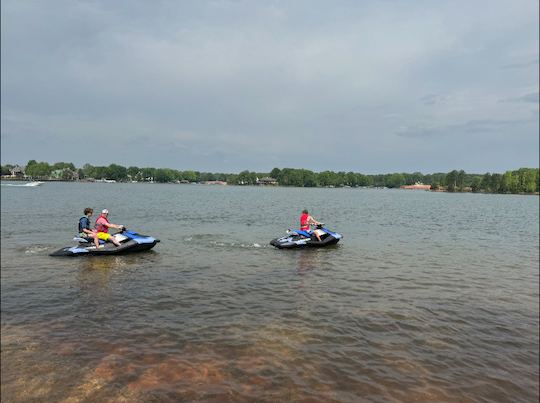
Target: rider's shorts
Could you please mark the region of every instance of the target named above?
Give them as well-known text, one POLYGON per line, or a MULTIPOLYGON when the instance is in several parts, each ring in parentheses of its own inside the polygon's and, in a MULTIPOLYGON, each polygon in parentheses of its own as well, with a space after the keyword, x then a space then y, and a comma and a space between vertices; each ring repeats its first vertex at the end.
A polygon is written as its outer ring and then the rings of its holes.
POLYGON ((98 232, 97 235, 98 238, 105 241, 108 241, 110 238, 111 237, 110 234, 102 232, 98 232))

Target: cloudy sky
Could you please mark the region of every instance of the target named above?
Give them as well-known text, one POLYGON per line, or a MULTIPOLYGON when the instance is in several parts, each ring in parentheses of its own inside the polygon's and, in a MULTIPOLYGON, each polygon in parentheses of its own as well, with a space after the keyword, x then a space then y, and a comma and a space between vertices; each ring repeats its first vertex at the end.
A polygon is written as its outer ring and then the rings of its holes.
POLYGON ((446 172, 454 168, 483 174, 539 165, 539 0, 444 1, 340 0, 247 1, 239 0, 190 1, 35 1, 1 0, 1 163, 25 163, 30 159, 100 165, 117 164, 221 172, 270 171, 274 166, 369 173, 408 172, 446 172))

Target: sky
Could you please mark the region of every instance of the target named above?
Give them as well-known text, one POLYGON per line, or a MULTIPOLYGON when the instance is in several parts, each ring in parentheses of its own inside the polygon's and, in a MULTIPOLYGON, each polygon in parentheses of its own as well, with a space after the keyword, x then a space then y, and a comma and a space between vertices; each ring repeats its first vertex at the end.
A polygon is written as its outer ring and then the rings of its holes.
POLYGON ((157 167, 211 172, 268 171, 275 167, 358 172, 369 174, 418 171, 428 173, 463 169, 469 173, 502 172, 523 167, 539 167, 539 0, 336 1, 302 0, 271 1, 218 0, 177 1, 1 0, 1 163, 24 164, 29 160, 82 164, 157 167))

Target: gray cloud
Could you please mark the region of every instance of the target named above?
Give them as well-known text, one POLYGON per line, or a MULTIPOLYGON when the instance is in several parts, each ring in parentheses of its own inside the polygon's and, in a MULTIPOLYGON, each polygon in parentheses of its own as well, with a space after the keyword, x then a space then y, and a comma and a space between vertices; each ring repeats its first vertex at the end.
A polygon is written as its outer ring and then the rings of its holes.
POLYGON ((439 126, 429 127, 406 127, 401 129, 396 132, 397 136, 409 138, 425 138, 443 136, 456 136, 475 134, 491 134, 495 135, 504 130, 519 128, 523 126, 533 125, 538 121, 534 119, 510 120, 484 119, 486 120, 474 120, 461 123, 457 123, 439 126))
POLYGON ((539 103, 540 97, 540 93, 538 92, 531 92, 533 93, 528 93, 518 97, 513 97, 500 100, 500 102, 520 102, 535 103, 539 103))
POLYGON ((25 162, 29 159, 82 163, 163 166, 221 171, 268 170, 277 165, 324 169, 367 171, 445 170, 450 161, 426 158, 442 147, 450 130, 473 132, 493 130, 500 134, 495 149, 463 147, 463 169, 502 170, 509 165, 534 165, 537 161, 537 125, 530 122, 530 103, 538 86, 538 72, 525 64, 538 60, 538 4, 523 1, 518 8, 505 1, 485 2, 439 2, 425 6, 393 2, 345 2, 300 1, 296 2, 200 1, 193 2, 79 1, 22 2, 7 0, 1 2, 1 28, 2 162, 25 162), (429 145, 411 146, 411 140, 431 137, 429 145), (504 136, 499 123, 486 123, 497 119, 507 123, 508 135, 504 136), (499 154, 506 152, 515 158, 509 162, 499 154), (528 91, 524 99, 515 96, 528 91))
POLYGON ((449 100, 449 96, 441 94, 428 94, 428 95, 421 97, 420 100, 423 104, 428 105, 443 105, 448 103, 450 99, 449 100))
POLYGON ((518 62, 509 64, 502 66, 502 68, 509 69, 520 69, 532 67, 537 66, 539 63, 539 59, 529 60, 531 61, 522 62, 518 62))

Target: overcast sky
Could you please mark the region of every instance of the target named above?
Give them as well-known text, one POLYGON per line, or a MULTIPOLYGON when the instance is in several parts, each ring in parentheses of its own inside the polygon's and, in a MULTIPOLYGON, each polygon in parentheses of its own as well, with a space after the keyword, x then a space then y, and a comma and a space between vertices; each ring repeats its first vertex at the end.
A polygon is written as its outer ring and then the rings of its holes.
POLYGON ((456 168, 479 174, 539 165, 539 0, 439 1, 327 1, 258 1, 226 0, 204 1, 35 1, 1 0, 1 164, 39 161, 102 165, 117 164, 219 172, 270 171, 274 166, 369 173, 408 172, 446 172, 456 168))

